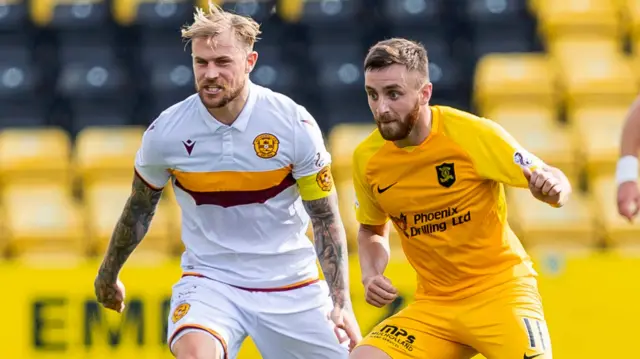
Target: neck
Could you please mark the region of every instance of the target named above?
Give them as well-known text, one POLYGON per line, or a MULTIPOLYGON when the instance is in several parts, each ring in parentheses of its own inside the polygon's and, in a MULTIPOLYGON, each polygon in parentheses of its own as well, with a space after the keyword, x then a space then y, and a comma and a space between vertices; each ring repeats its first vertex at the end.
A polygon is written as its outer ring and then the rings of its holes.
POLYGON ((237 118, 244 107, 247 101, 249 93, 249 83, 247 82, 238 96, 226 105, 220 108, 208 109, 208 112, 217 120, 222 123, 226 125, 231 125, 237 118))
POLYGON ((419 117, 415 124, 413 128, 407 137, 403 139, 398 141, 394 141, 395 145, 400 148, 412 146, 417 146, 424 142, 430 134, 432 126, 432 116, 430 107, 427 105, 422 108, 419 114, 419 117))

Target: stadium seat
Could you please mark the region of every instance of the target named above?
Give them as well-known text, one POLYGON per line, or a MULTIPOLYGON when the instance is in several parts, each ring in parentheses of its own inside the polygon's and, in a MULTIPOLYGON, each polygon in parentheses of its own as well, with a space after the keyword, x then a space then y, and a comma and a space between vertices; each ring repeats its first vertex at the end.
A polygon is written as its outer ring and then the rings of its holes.
POLYGON ((545 41, 552 42, 564 36, 581 35, 592 35, 610 38, 617 38, 621 35, 618 14, 618 9, 615 1, 607 0, 585 0, 569 1, 539 0, 537 6, 538 27, 545 41))
POLYGON ((615 248, 627 248, 640 249, 640 224, 637 220, 631 223, 618 214, 616 198, 617 188, 614 175, 610 174, 607 176, 601 176, 590 183, 590 188, 593 194, 593 202, 592 207, 598 219, 599 229, 601 233, 609 245, 615 248))
POLYGON ((75 168, 84 186, 90 185, 96 182, 117 180, 132 181, 135 156, 141 142, 144 128, 131 126, 133 127, 107 128, 89 127, 80 132, 76 138, 75 159, 75 168))
POLYGON ((112 10, 114 19, 119 25, 124 26, 138 25, 142 27, 143 31, 164 28, 176 29, 188 22, 192 20, 193 8, 193 3, 190 1, 181 0, 166 2, 168 1, 144 0, 114 0, 112 4, 112 10))
POLYGON ((89 0, 81 2, 75 2, 52 0, 34 0, 29 2, 31 19, 38 27, 48 27, 60 30, 85 31, 88 29, 95 30, 100 30, 103 26, 107 24, 110 17, 110 12, 107 2, 103 0, 89 0))
POLYGON ((0 131, 0 184, 4 185, 22 183, 42 183, 57 184, 70 187, 72 179, 70 166, 71 154, 71 142, 67 133, 59 128, 43 128, 41 129, 5 129, 0 131))
POLYGON ((259 85, 267 87, 275 91, 289 95, 293 92, 296 82, 296 74, 292 65, 286 62, 287 56, 282 55, 281 46, 264 44, 258 42, 255 49, 259 55, 259 59, 255 67, 251 73, 251 78, 253 82, 259 85))
POLYGON ((77 205, 69 193, 67 187, 53 184, 34 185, 26 184, 13 184, 3 188, 2 195, 6 216, 7 239, 11 253, 19 257, 48 254, 84 255, 86 250, 83 217, 77 205))
POLYGON ((584 163, 587 175, 592 180, 597 177, 614 173, 619 151, 619 143, 625 118, 628 110, 627 106, 609 107, 611 106, 603 106, 599 108, 595 107, 590 108, 588 107, 579 108, 569 113, 569 120, 574 129, 575 142, 577 146, 578 156, 584 163))
MULTIPOLYGON (((523 117, 518 117, 517 112, 512 112, 512 116, 500 117, 509 114, 504 112, 494 120, 499 123, 526 149, 540 158, 548 164, 562 170, 573 184, 577 186, 579 179, 581 168, 577 160, 574 139, 570 130, 558 122, 552 120, 552 118, 534 118, 528 119, 524 116, 531 115, 531 116, 542 115, 546 115, 542 113, 529 113, 522 111, 523 117)), ((548 116, 553 113, 547 113, 548 116)))
POLYGON ((550 247, 571 249, 578 248, 593 247, 597 242, 598 237, 595 235, 593 215, 587 199, 580 193, 574 190, 569 201, 561 208, 554 208, 534 198, 528 189, 522 189, 508 188, 508 206, 509 223, 513 225, 526 248, 546 248, 550 247))
POLYGON ((487 55, 480 59, 475 70, 474 81, 474 103, 482 113, 490 113, 493 107, 503 104, 509 104, 516 107, 526 104, 529 108, 532 103, 545 107, 557 105, 555 85, 556 76, 552 64, 547 56, 543 54, 522 54, 495 54, 487 55))
POLYGON ((24 30, 28 24, 28 10, 26 1, 18 0, 7 1, 0 5, 0 32, 9 32, 18 33, 24 31, 24 30))
POLYGON ((27 44, 0 44, 3 53, 0 57, 0 109, 0 128, 17 126, 24 127, 33 127, 45 125, 45 110, 50 103, 50 99, 46 91, 38 92, 38 88, 41 83, 41 77, 32 60, 32 53, 27 44))
MULTIPOLYGON (((98 183, 87 187, 84 192, 85 210, 88 232, 88 239, 97 253, 102 253, 106 250, 116 224, 131 192, 131 181, 115 181, 108 183, 98 183)), ((172 255, 171 238, 175 234, 174 221, 176 217, 167 203, 161 201, 144 240, 136 249, 132 258, 143 260, 162 258, 172 255)))
POLYGON ((635 76, 627 59, 619 55, 608 53, 585 53, 575 52, 572 56, 558 59, 560 75, 559 75, 567 108, 570 112, 572 108, 586 105, 591 106, 595 105, 610 106, 627 106, 636 98, 638 88, 635 76))
POLYGON ((422 27, 437 28, 445 22, 444 16, 446 13, 446 7, 445 2, 438 0, 418 0, 410 2, 391 0, 381 0, 379 12, 384 17, 384 21, 392 26, 398 26, 416 28, 422 27))
MULTIPOLYGON (((262 24, 269 19, 273 15, 273 11, 276 5, 276 0, 257 0, 253 1, 233 0, 222 0, 221 5, 224 10, 245 16, 249 16, 258 22, 262 24)), ((198 0, 199 6, 206 9, 208 5, 208 0, 198 0)))
POLYGON ((337 181, 347 180, 351 181, 352 177, 352 163, 353 153, 358 144, 368 136, 376 127, 372 120, 369 124, 346 123, 337 125, 333 127, 327 138, 327 146, 332 158, 332 172, 337 181))
POLYGON ((336 190, 338 194, 340 214, 345 227, 346 233, 351 247, 357 248, 358 247, 353 245, 356 243, 359 224, 356 219, 355 214, 355 193, 352 180, 348 179, 344 179, 336 182, 336 190))

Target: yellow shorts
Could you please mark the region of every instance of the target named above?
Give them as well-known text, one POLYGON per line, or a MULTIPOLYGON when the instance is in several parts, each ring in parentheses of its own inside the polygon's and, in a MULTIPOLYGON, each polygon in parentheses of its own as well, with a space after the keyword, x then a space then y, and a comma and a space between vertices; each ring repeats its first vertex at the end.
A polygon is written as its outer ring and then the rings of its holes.
POLYGON ((467 359, 481 352, 487 359, 552 359, 551 345, 543 313, 540 295, 534 278, 521 278, 462 300, 454 302, 442 302, 427 300, 417 300, 398 313, 379 324, 363 340, 359 345, 367 345, 379 348, 395 359, 467 359))

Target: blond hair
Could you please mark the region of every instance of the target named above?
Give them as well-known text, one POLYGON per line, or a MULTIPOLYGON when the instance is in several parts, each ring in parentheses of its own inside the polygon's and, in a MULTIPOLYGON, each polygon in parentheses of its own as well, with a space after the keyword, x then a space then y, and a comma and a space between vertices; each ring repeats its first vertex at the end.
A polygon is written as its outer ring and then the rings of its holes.
POLYGON ((393 38, 387 40, 381 41, 371 47, 365 59, 364 66, 366 71, 383 69, 396 64, 404 66, 410 71, 416 71, 428 81, 429 77, 428 66, 428 60, 427 51, 424 46, 419 43, 403 38, 393 38))
POLYGON ((254 45, 259 39, 258 37, 261 33, 259 24, 251 18, 225 11, 217 5, 209 2, 209 8, 208 12, 197 6, 194 15, 194 22, 190 25, 186 26, 181 30, 182 38, 188 42, 195 38, 204 37, 211 40, 217 36, 222 32, 229 29, 233 30, 238 40, 245 45, 251 51, 254 45))

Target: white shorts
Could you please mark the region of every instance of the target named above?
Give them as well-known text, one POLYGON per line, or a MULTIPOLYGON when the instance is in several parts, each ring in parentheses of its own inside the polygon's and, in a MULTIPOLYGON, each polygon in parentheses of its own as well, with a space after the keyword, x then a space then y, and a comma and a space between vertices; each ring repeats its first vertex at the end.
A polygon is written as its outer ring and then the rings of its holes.
POLYGON ((250 336, 264 359, 348 359, 348 342, 340 343, 335 333, 335 327, 328 316, 333 306, 326 283, 322 281, 295 289, 272 292, 251 291, 232 286, 203 277, 187 276, 182 278, 173 288, 168 326, 168 342, 172 350, 175 342, 183 335, 193 330, 200 330, 208 333, 218 340, 224 353, 222 358, 235 359, 246 336, 250 336))

